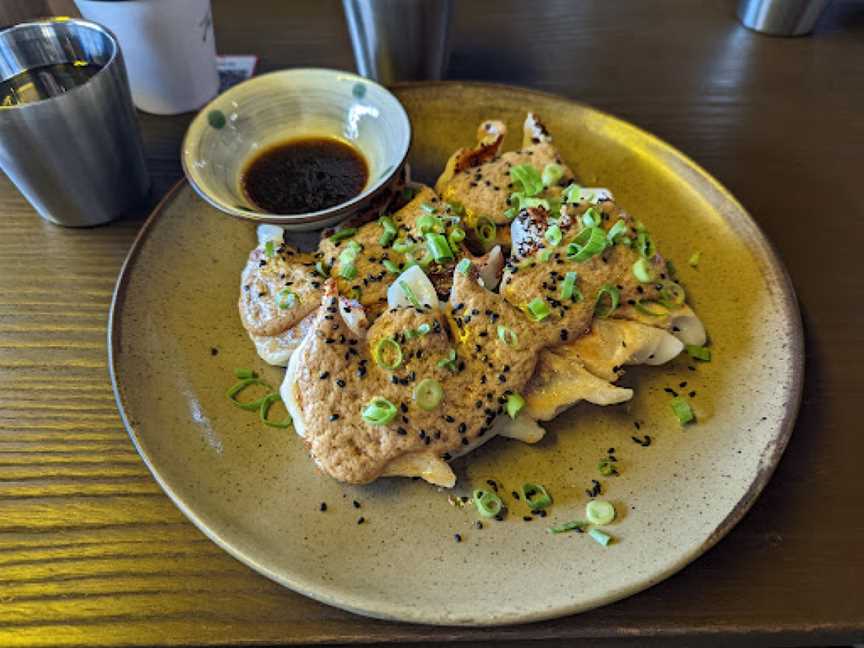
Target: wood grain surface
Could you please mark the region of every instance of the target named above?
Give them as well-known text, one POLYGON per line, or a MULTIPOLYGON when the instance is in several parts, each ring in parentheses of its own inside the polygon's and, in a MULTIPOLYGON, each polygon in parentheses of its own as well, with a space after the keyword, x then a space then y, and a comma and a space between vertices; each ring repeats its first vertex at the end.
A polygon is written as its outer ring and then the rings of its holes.
MULTIPOLYGON (((5 178, 0 179, 0 646, 409 642, 509 641, 516 645, 569 645, 578 637, 587 645, 695 645, 813 645, 864 640, 864 526, 860 402, 864 387, 864 284, 860 263, 864 240, 864 73, 864 3, 836 0, 812 37, 792 39, 767 38, 745 30, 735 21, 733 0, 606 0, 602 2, 475 0, 456 3, 449 77, 521 84, 570 96, 625 118, 671 142, 707 168, 746 205, 785 259, 799 296, 807 330, 806 386, 798 425, 776 475, 745 520, 713 550, 674 577, 637 596, 595 612, 536 625, 485 630, 425 628, 366 620, 290 593, 231 559, 187 522, 151 478, 128 439, 117 415, 107 374, 105 341, 108 306, 117 272, 147 209, 104 227, 82 230, 59 229, 42 221, 5 178)), ((339 2, 213 1, 219 51, 258 54, 262 71, 291 66, 353 67, 339 2)), ((181 175, 177 150, 190 115, 169 118, 140 115, 156 200, 181 175)))

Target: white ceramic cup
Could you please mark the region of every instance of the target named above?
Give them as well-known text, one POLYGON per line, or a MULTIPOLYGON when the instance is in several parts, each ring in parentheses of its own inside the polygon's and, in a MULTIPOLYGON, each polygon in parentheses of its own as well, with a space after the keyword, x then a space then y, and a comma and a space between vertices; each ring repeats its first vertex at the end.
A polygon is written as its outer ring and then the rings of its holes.
POLYGON ((119 41, 126 64, 134 103, 142 111, 157 114, 177 114, 198 109, 215 96, 219 87, 214 31, 209 0, 134 0, 116 1, 94 0, 75 0, 78 9, 85 18, 109 28, 119 41))

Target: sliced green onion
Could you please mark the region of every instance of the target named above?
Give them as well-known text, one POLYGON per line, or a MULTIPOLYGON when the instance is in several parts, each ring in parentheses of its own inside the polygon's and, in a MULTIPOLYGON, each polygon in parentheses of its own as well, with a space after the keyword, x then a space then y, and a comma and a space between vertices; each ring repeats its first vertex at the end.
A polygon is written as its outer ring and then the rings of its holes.
POLYGON ((425 202, 421 204, 421 209, 428 214, 434 214, 436 211, 436 207, 430 203, 429 202, 425 202))
POLYGON ((553 225, 546 230, 544 237, 553 247, 557 247, 561 243, 563 235, 560 228, 557 224, 553 225))
POLYGON ((434 231, 439 221, 436 217, 430 214, 424 214, 417 219, 416 223, 420 230, 424 234, 428 232, 434 231))
POLYGON ((457 271, 464 275, 468 275, 471 265, 470 259, 464 258, 457 263, 456 268, 457 271))
POLYGON ((451 247, 455 252, 458 248, 458 244, 462 242, 465 239, 466 235, 465 231, 459 227, 454 227, 451 231, 448 237, 451 247))
POLYGON ((396 252, 402 254, 406 254, 412 252, 416 246, 416 243, 407 241, 403 239, 397 239, 393 244, 392 248, 396 252))
POLYGON ((362 296, 362 289, 358 286, 353 286, 349 292, 349 296, 351 299, 359 301, 362 296))
POLYGON ((322 261, 318 261, 315 265, 315 270, 318 275, 324 278, 328 278, 330 275, 330 268, 322 261))
POLYGON ((379 225, 381 225, 384 231, 379 238, 379 244, 385 247, 391 244, 396 237, 398 233, 397 227, 391 217, 387 216, 381 216, 378 220, 379 225))
POLYGON ((361 415, 364 421, 373 425, 385 425, 392 421, 397 415, 397 409, 389 400, 379 396, 372 399, 363 410, 361 415))
POLYGON ((555 218, 560 217, 560 210, 562 203, 561 198, 550 197, 548 200, 549 206, 548 210, 551 216, 555 218))
POLYGON ((276 293, 274 301, 279 309, 285 310, 294 306, 297 300, 296 294, 289 288, 284 288, 276 293))
POLYGON ((509 220, 513 220, 518 214, 519 210, 515 207, 511 207, 503 212, 505 217, 509 220))
POLYGON ((383 216, 378 219, 378 224, 381 225, 385 233, 393 234, 395 236, 398 232, 397 228, 394 222, 391 217, 387 216, 383 216))
POLYGON ((586 227, 595 227, 600 225, 602 221, 601 217, 593 207, 590 207, 582 214, 581 219, 582 224, 586 227))
POLYGON ((341 264, 339 274, 340 277, 348 280, 353 279, 357 276, 358 272, 354 263, 350 263, 346 264, 341 264))
POLYGON ((416 330, 418 335, 422 336, 428 334, 431 330, 430 324, 424 322, 419 325, 416 330))
POLYGON ((541 207, 548 211, 551 211, 551 205, 549 200, 536 197, 529 197, 519 191, 511 194, 509 202, 512 205, 515 200, 516 204, 516 213, 524 209, 541 207))
POLYGON ((435 262, 440 263, 447 260, 452 260, 454 257, 446 238, 442 234, 428 233, 424 236, 426 237, 427 247, 435 262))
POLYGON ((515 419, 524 408, 526 403, 524 398, 519 393, 514 393, 507 396, 506 406, 506 410, 511 419, 515 419))
POLYGON ((558 534, 576 530, 582 531, 589 524, 584 521, 570 521, 554 527, 549 528, 547 531, 552 534, 558 534))
POLYGON ((418 191, 412 187, 405 187, 402 192, 402 196, 405 201, 409 201, 413 199, 418 191))
POLYGON ((399 280, 398 284, 407 298, 414 308, 421 309, 422 307, 414 292, 410 286, 403 280, 399 280))
POLYGON ((693 345, 686 345, 685 348, 690 357, 705 362, 711 362, 711 350, 703 346, 693 345))
POLYGON ((518 345, 518 337, 516 332, 510 328, 499 324, 497 327, 497 334, 499 339, 508 346, 515 347, 518 345))
POLYGON ((591 500, 586 504, 585 513, 588 520, 593 525, 604 526, 612 522, 616 516, 616 512, 614 507, 610 502, 603 500, 591 500))
POLYGON ((598 529, 593 528, 588 531, 591 538, 595 540, 599 544, 603 546, 608 546, 612 542, 613 538, 609 535, 598 529))
POLYGON ((373 352, 373 357, 378 365, 387 370, 393 370, 397 368, 402 364, 403 358, 403 353, 400 345, 393 337, 386 337, 379 340, 375 346, 373 352))
POLYGON ((226 397, 236 406, 242 409, 250 411, 258 410, 261 405, 265 400, 266 396, 260 398, 253 401, 245 402, 240 402, 236 397, 247 388, 252 385, 257 385, 263 387, 267 390, 268 394, 272 393, 273 389, 270 385, 262 380, 252 377, 239 381, 226 391, 226 397))
POLYGON ((337 243, 343 240, 353 237, 357 233, 357 228, 353 227, 350 227, 341 229, 330 236, 330 241, 333 243, 337 243))
POLYGON ((643 300, 639 299, 634 305, 637 311, 646 315, 654 317, 662 317, 669 314, 669 309, 664 305, 652 300, 643 300))
POLYGON ((671 408, 681 424, 684 425, 695 420, 695 415, 689 403, 681 397, 672 398, 671 408))
POLYGON ((686 294, 683 288, 676 282, 666 280, 666 281, 661 282, 660 294, 659 294, 661 303, 668 305, 680 306, 686 301, 686 294))
POLYGON ((457 362, 456 364, 457 356, 456 351, 451 347, 446 358, 440 359, 437 363, 438 368, 446 368, 453 372, 457 372, 457 362))
MULTIPOLYGON (((339 253, 339 262, 341 267, 349 266, 353 266, 357 257, 362 250, 362 246, 355 241, 350 241, 343 250, 339 253)), ((346 278, 353 278, 345 275, 344 271, 340 268, 340 275, 346 278)), ((356 269, 354 272, 356 276, 356 269)))
POLYGON ((700 261, 701 257, 701 251, 696 251, 689 257, 688 264, 692 267, 697 267, 700 261))
POLYGON ((632 273, 640 283, 648 283, 654 280, 654 275, 651 266, 647 259, 640 257, 632 266, 632 273))
POLYGON ((522 164, 511 167, 510 174, 512 180, 521 184, 523 192, 527 197, 531 197, 540 193, 543 189, 543 183, 541 175, 531 164, 522 164))
POLYGON ((617 308, 620 302, 620 293, 616 286, 608 283, 602 286, 598 291, 595 303, 595 316, 602 318, 609 317, 617 308), (606 297, 608 297, 608 306, 606 303, 606 297))
POLYGON ((581 293, 575 289, 575 284, 578 277, 577 273, 574 271, 568 271, 565 275, 564 281, 562 283, 560 294, 560 300, 563 301, 574 299, 575 295, 578 295, 579 299, 575 299, 575 302, 581 300, 581 293))
POLYGON ((630 228, 624 220, 619 219, 607 232, 607 239, 610 244, 616 244, 618 238, 627 234, 630 228))
POLYGON ((383 266, 390 274, 400 274, 400 269, 396 263, 389 259, 385 259, 381 261, 383 266))
POLYGON ((234 370, 235 377, 240 380, 243 380, 253 378, 257 378, 257 374, 253 370, 244 368, 238 368, 234 370))
POLYGON ((267 240, 264 247, 266 257, 271 258, 275 255, 275 245, 273 240, 267 240))
POLYGON ((441 402, 444 396, 444 392, 440 383, 436 380, 428 378, 421 381, 415 388, 413 393, 413 397, 418 406, 425 411, 430 411, 436 408, 441 402))
POLYGON ((549 261, 556 252, 552 249, 544 249, 540 251, 538 257, 541 263, 545 263, 549 262, 549 261))
POLYGON ((477 236, 486 248, 495 241, 497 232, 496 226, 492 221, 487 218, 481 218, 477 223, 474 228, 477 236))
POLYGON ((563 176, 564 170, 561 165, 554 163, 549 163, 544 167, 541 178, 542 183, 545 187, 549 187, 558 183, 563 176))
POLYGON ((527 309, 535 321, 541 321, 551 314, 551 309, 543 298, 537 297, 527 304, 527 309))
POLYGON ((575 184, 570 184, 565 190, 562 195, 562 197, 565 203, 576 203, 580 202, 581 198, 581 193, 582 189, 579 185, 575 184))
POLYGON ((503 502, 499 496, 493 492, 488 491, 477 490, 473 492, 473 500, 479 514, 485 518, 492 518, 500 514, 503 508, 503 502))
POLYGON ((591 227, 581 231, 573 241, 567 247, 566 255, 568 260, 579 262, 583 262, 601 253, 606 249, 607 243, 605 231, 599 227, 591 227))
POLYGON ((653 257, 656 252, 656 248, 652 240, 647 232, 642 231, 637 234, 636 244, 636 248, 640 255, 646 258, 653 257))
POLYGON ((539 484, 527 483, 522 486, 522 492, 525 502, 531 510, 537 510, 545 508, 552 504, 552 499, 545 487, 539 484))
POLYGON ((290 427, 293 423, 291 416, 287 414, 286 418, 280 421, 273 421, 268 418, 269 411, 274 403, 278 402, 282 402, 281 396, 277 391, 264 397, 259 407, 259 418, 261 422, 270 427, 279 428, 284 429, 290 427))

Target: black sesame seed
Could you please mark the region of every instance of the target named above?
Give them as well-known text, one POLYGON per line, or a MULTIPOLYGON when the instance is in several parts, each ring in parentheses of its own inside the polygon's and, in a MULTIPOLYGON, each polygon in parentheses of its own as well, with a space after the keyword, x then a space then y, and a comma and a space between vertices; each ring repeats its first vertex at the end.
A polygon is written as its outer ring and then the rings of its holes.
POLYGON ((465 434, 467 430, 467 426, 465 422, 463 422, 459 424, 458 428, 458 432, 461 434, 465 434))
POLYGON ((398 427, 397 430, 397 434, 403 436, 407 435, 407 430, 403 427, 398 427))
POLYGON ((363 524, 365 522, 365 518, 361 516, 361 517, 358 518, 357 523, 359 525, 363 524))
POLYGON ((330 419, 331 422, 339 419, 339 414, 337 413, 333 413, 335 414, 331 414, 330 419))
POLYGON ((337 386, 341 388, 343 388, 347 385, 346 384, 345 380, 341 379, 337 379, 336 382, 337 386))
POLYGON ((218 355, 219 351, 216 347, 211 347, 210 352, 212 356, 214 356, 218 355))
POLYGON ((483 529, 483 526, 482 522, 478 520, 478 521, 475 522, 475 528, 479 530, 483 529))
POLYGON ((320 506, 319 507, 319 511, 324 512, 327 510, 327 506, 326 502, 321 502, 320 506))
POLYGON ((353 499, 352 504, 356 510, 357 509, 361 508, 361 504, 356 500, 354 500, 353 499))
POLYGON ((523 521, 528 522, 532 521, 533 519, 533 517, 529 516, 523 516, 523 521))
POLYGON ((461 543, 462 539, 462 537, 460 534, 456 533, 455 535, 454 533, 454 539, 457 543, 461 543))
POLYGON ((319 376, 319 379, 324 380, 328 378, 330 374, 328 373, 330 372, 324 371, 326 372, 322 372, 319 376))

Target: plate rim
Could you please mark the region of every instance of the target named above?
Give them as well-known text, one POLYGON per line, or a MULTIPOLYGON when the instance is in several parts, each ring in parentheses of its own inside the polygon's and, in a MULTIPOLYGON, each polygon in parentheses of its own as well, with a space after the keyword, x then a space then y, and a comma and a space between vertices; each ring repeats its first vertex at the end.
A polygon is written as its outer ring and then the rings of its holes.
POLYGON ((534 96, 572 104, 620 124, 671 155, 722 196, 723 200, 737 209, 745 224, 752 228, 765 256, 767 266, 779 280, 777 287, 784 318, 792 330, 789 351, 793 359, 789 388, 790 400, 786 402, 779 430, 761 460, 756 474, 744 494, 701 544, 682 554, 672 566, 634 584, 608 593, 587 603, 559 606, 532 613, 485 621, 470 616, 454 619, 420 613, 411 608, 387 609, 386 605, 371 606, 353 605, 354 596, 347 601, 325 588, 310 587, 304 582, 295 581, 266 567, 224 539, 193 511, 163 478, 139 442, 138 435, 128 418, 118 381, 116 357, 121 351, 115 348, 119 338, 118 314, 126 295, 130 270, 154 224, 166 207, 187 184, 197 197, 187 178, 181 177, 154 206, 138 232, 121 266, 112 294, 107 325, 108 370, 115 401, 121 420, 137 452, 160 487, 190 522, 207 537, 231 556, 260 574, 297 593, 322 603, 368 617, 390 621, 439 626, 492 627, 539 622, 588 611, 626 598, 654 586, 680 571, 711 549, 740 522, 756 501, 778 466, 795 426, 802 399, 805 367, 803 325, 797 296, 790 275, 774 245, 754 218, 724 185, 700 165, 674 146, 631 122, 585 103, 557 94, 509 84, 463 81, 414 81, 397 83, 386 87, 393 91, 440 87, 456 88, 465 87, 534 96))

